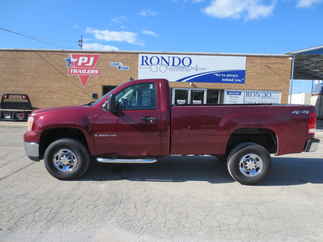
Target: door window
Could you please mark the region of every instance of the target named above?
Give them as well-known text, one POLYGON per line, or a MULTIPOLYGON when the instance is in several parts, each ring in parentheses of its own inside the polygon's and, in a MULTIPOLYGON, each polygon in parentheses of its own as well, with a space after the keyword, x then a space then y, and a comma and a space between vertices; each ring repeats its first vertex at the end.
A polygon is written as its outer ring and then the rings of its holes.
POLYGON ((143 84, 138 84, 130 86, 124 89, 116 95, 116 102, 117 102, 121 105, 123 110, 148 110, 155 109, 156 107, 156 92, 155 88, 154 83, 141 83, 143 84))

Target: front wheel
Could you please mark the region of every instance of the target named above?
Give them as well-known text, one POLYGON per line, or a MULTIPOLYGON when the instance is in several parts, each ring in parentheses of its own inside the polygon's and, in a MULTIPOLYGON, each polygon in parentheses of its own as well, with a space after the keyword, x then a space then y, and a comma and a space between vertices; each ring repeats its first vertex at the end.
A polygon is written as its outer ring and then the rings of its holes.
POLYGON ((55 141, 48 146, 45 152, 44 156, 44 160, 46 168, 51 175, 59 179, 63 180, 67 180, 74 179, 80 177, 88 170, 90 163, 90 158, 87 149, 79 142, 72 139, 64 138, 55 141))
POLYGON ((241 146, 234 149, 230 153, 228 157, 227 167, 229 172, 233 179, 244 185, 253 185, 258 183, 263 180, 268 173, 270 168, 271 160, 270 153, 262 146, 250 143, 245 146, 241 145, 241 146))

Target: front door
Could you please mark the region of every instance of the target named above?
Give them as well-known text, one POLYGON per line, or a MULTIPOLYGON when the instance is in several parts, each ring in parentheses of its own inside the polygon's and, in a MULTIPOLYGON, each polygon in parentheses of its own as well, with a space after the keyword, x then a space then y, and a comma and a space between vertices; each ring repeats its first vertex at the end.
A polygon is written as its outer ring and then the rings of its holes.
POLYGON ((101 124, 101 133, 95 137, 96 142, 100 148, 99 154, 123 156, 155 156, 160 154, 161 139, 160 132, 160 113, 156 88, 154 82, 149 83, 145 82, 129 86, 117 93, 115 97, 122 110, 119 114, 113 114, 107 111, 104 115, 111 117, 105 120, 110 120, 111 124, 105 127, 101 124))

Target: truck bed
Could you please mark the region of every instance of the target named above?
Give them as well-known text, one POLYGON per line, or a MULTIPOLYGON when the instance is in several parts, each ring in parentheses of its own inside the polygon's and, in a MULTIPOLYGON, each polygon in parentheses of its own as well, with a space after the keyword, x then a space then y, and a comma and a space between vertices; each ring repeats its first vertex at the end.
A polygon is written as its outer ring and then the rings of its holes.
POLYGON ((196 154, 224 154, 228 140, 232 134, 243 130, 262 129, 273 132, 278 143, 280 143, 279 148, 275 153, 279 155, 293 152, 303 152, 306 141, 309 137, 306 126, 309 113, 314 111, 313 106, 297 105, 255 105, 245 104, 243 105, 229 104, 223 105, 214 105, 210 106, 202 105, 176 106, 171 106, 171 125, 172 135, 171 141, 172 153, 177 154, 185 154, 189 153, 196 154), (189 145, 190 149, 186 149, 189 145))

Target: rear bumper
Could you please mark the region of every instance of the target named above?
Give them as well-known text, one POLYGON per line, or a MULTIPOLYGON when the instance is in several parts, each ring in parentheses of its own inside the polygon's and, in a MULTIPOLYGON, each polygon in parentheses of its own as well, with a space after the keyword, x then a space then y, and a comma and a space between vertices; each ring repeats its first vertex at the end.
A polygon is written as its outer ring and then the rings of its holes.
POLYGON ((18 110, 14 110, 16 111, 2 109, 1 111, 0 109, 0 120, 15 121, 27 121, 28 117, 28 116, 31 112, 32 111, 18 110))
POLYGON ((320 141, 321 140, 314 138, 309 139, 306 143, 305 148, 305 152, 313 152, 317 151, 320 141))
POLYGON ((29 159, 33 160, 34 161, 38 161, 40 160, 39 153, 39 144, 34 142, 24 142, 24 144, 25 152, 29 159))

